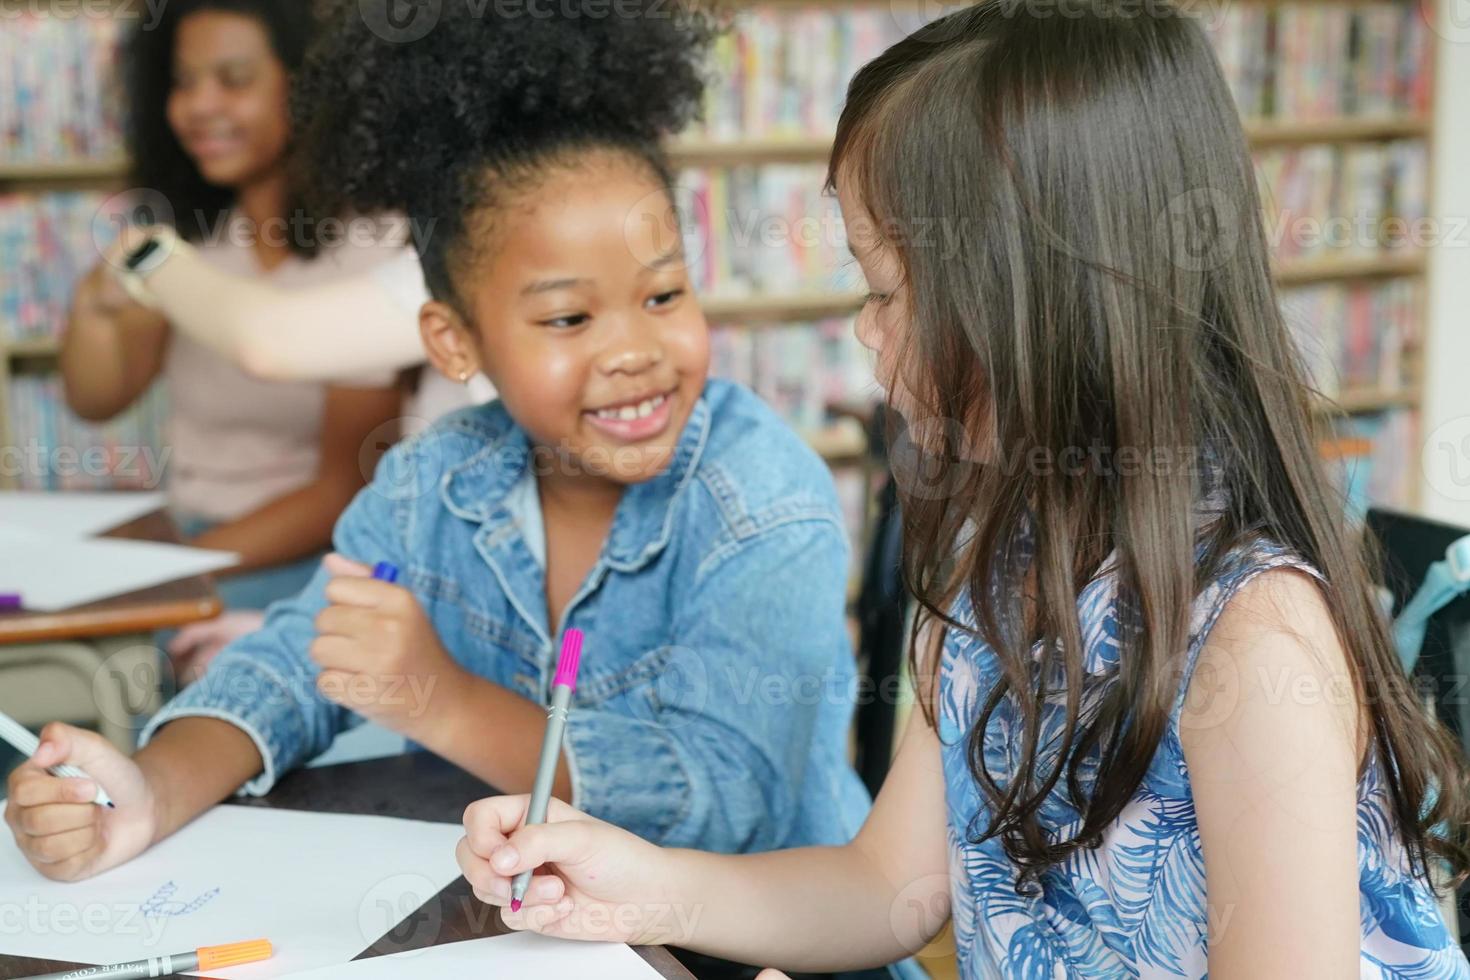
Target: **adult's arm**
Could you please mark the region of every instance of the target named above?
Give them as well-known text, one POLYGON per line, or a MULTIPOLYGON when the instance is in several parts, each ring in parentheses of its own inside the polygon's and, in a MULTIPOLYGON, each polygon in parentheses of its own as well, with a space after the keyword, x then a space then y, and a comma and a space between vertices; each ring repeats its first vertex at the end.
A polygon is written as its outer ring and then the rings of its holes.
POLYGON ((179 242, 165 261, 147 277, 146 288, 171 326, 239 365, 244 370, 264 380, 341 380, 405 368, 422 362, 425 357, 418 330, 418 308, 429 299, 415 253, 409 247, 373 270, 315 286, 285 290, 251 277, 232 275, 213 267, 185 244, 179 242))
POLYGON ((77 285, 62 342, 59 362, 67 404, 79 417, 92 421, 106 421, 128 408, 148 387, 162 370, 169 328, 159 315, 132 301, 112 278, 106 263, 100 263, 77 285))

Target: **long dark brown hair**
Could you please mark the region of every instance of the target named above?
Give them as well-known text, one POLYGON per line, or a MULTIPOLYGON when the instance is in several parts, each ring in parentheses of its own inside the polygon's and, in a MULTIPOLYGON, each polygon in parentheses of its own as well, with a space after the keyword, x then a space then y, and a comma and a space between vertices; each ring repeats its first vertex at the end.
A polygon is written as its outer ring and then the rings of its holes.
MULTIPOLYGON (((127 93, 127 143, 132 161, 132 186, 150 189, 167 201, 174 228, 183 239, 196 242, 206 239, 235 203, 236 189, 209 184, 182 146, 167 118, 167 104, 173 85, 174 49, 180 23, 193 14, 209 11, 234 13, 256 19, 266 31, 274 54, 293 76, 301 65, 319 29, 309 0, 176 0, 163 9, 158 24, 139 24, 124 46, 121 70, 127 93)), ((313 258, 318 250, 313 236, 288 235, 290 250, 303 258, 313 258)), ((288 203, 288 217, 312 218, 293 192, 288 203)))
POLYGON ((1228 88, 1200 26, 1164 5, 1078 0, 1047 10, 1016 0, 987 0, 928 25, 866 66, 852 82, 836 138, 828 184, 847 180, 899 261, 911 313, 899 374, 933 420, 922 442, 926 455, 947 462, 940 482, 905 487, 905 573, 921 607, 915 640, 928 622, 964 630, 950 610, 961 591, 973 596, 978 634, 997 654, 999 681, 986 693, 968 743, 969 766, 988 803, 988 826, 971 828, 979 839, 998 837, 1026 880, 1081 848, 1095 846, 1138 788, 1167 728, 1189 642, 1191 604, 1233 549, 1258 539, 1279 544, 1315 567, 1351 672, 1403 839, 1419 874, 1435 854, 1460 873, 1466 868, 1467 787, 1460 750, 1425 714, 1394 652, 1369 573, 1371 557, 1319 455, 1308 386, 1277 305, 1252 163, 1228 88), (1111 555, 1121 599, 1118 680, 1086 709, 1078 595, 1111 555), (989 772, 981 745, 987 724, 1003 704, 1019 722, 1015 769, 989 772), (1037 819, 1043 803, 1060 786, 1082 819, 1075 836, 1056 840, 1037 819), (1039 746, 1043 706, 1065 701, 1066 723, 1061 746, 1039 746), (1222 508, 1205 520, 1198 502, 1209 491, 1222 508), (991 448, 985 464, 967 463, 977 442, 991 448))

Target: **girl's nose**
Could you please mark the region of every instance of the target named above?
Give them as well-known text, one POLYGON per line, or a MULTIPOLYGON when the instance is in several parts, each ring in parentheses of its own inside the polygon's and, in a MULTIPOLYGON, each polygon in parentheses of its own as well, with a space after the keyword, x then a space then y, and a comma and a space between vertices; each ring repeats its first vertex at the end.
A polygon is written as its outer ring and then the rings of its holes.
POLYGON ((222 101, 219 86, 204 80, 193 85, 182 95, 184 114, 192 121, 197 121, 203 117, 207 117, 219 111, 222 101))
POLYGON ((661 349, 651 346, 645 348, 623 350, 610 355, 602 362, 602 370, 608 374, 622 373, 627 374, 640 374, 660 364, 664 357, 661 349))
POLYGON ((866 309, 858 314, 854 324, 854 329, 857 340, 867 349, 875 354, 881 353, 881 332, 876 323, 876 317, 866 309))

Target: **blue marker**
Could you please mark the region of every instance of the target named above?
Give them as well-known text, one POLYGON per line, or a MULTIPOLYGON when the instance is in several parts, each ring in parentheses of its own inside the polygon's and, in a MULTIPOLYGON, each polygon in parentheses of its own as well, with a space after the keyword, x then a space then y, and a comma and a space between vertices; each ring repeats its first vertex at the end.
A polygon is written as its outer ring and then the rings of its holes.
POLYGON ((373 578, 390 584, 396 583, 399 577, 399 569, 393 563, 385 561, 380 561, 375 566, 372 574, 373 578))

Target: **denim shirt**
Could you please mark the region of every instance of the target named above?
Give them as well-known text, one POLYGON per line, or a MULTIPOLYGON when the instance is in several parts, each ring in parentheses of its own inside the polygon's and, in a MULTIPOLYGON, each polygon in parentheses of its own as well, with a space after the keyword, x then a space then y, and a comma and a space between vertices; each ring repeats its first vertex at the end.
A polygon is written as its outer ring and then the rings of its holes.
MULTIPOLYGON (((660 476, 626 489, 598 559, 563 615, 563 626, 581 628, 587 637, 565 741, 575 806, 657 843, 729 852, 847 842, 860 827, 870 803, 846 756, 855 690, 855 668, 844 616, 849 551, 832 477, 822 461, 758 398, 736 385, 710 380, 678 441, 673 461, 660 476)), ((464 669, 538 703, 547 704, 559 641, 548 628, 539 505, 524 489, 532 475, 529 438, 499 403, 462 410, 391 450, 335 527, 335 549, 360 562, 392 561, 422 606, 444 646, 464 669)), ((272 605, 263 628, 226 648, 203 679, 180 694, 143 731, 145 743, 160 726, 187 715, 224 719, 250 734, 265 768, 241 792, 264 795, 281 774, 321 753, 361 718, 319 695, 316 666, 308 655, 329 576, 321 569, 300 596, 272 605)))

